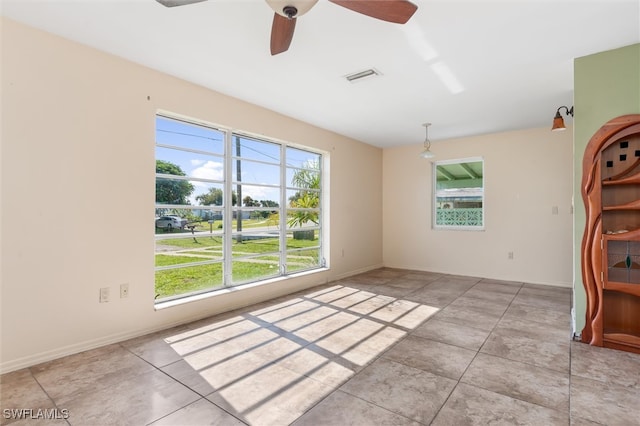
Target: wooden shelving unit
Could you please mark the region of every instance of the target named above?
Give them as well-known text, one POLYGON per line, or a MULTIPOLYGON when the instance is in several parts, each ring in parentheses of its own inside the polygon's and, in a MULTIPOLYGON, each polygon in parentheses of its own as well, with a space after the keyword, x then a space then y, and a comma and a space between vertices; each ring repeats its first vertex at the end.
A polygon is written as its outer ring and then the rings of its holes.
POLYGON ((640 353, 640 114, 619 117, 608 122, 592 137, 585 151, 583 167, 582 193, 587 215, 587 219, 582 247, 582 270, 587 299, 586 325, 582 332, 582 341, 592 344, 640 353))

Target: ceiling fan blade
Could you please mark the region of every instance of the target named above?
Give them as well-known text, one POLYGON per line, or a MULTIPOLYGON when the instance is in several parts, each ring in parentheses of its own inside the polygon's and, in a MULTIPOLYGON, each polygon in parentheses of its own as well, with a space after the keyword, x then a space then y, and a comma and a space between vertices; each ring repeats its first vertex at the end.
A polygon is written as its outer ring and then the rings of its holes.
POLYGON ((390 22, 404 24, 410 19, 417 9, 416 5, 407 0, 329 0, 331 2, 351 10, 371 17, 390 22))
POLYGON ((171 7, 187 5, 200 2, 207 1, 205 0, 155 0, 158 2, 163 5, 167 7, 171 7))
POLYGON ((271 47, 271 55, 275 55, 287 51, 291 43, 293 36, 296 23, 296 18, 289 19, 274 12, 274 17, 272 27, 270 49, 271 47))

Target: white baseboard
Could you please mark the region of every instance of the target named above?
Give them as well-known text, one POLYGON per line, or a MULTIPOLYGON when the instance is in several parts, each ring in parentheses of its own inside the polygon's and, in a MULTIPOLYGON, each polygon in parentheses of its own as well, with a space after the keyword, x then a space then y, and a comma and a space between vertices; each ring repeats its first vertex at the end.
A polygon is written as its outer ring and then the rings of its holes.
POLYGON ((457 273, 454 271, 446 271, 434 269, 426 269, 422 267, 409 265, 389 265, 385 264, 384 267, 396 269, 401 269, 436 273, 446 275, 454 275, 474 277, 491 280, 503 281, 518 282, 528 284, 542 285, 566 288, 573 288, 573 282, 553 282, 534 280, 524 280, 519 278, 507 277, 483 277, 478 275, 457 273))
POLYGON ((341 274, 335 277, 334 281, 336 281, 348 278, 359 274, 368 272, 377 269, 381 268, 384 266, 381 264, 375 264, 377 265, 373 265, 358 269, 358 270, 349 271, 348 273, 341 274))
POLYGON ((172 327, 174 325, 169 325, 151 329, 145 329, 110 335, 95 339, 80 342, 54 349, 55 350, 46 351, 5 362, 0 362, 0 374, 2 374, 29 367, 66 356, 86 351, 111 344, 121 342, 136 337, 162 330, 163 329, 172 327))

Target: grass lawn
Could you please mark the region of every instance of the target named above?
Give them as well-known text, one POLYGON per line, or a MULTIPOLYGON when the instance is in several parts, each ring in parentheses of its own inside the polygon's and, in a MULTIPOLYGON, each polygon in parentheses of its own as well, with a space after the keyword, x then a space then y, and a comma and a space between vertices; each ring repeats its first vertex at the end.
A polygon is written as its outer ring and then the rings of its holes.
POLYGON ((161 299, 167 297, 189 293, 207 289, 214 289, 222 286, 222 263, 197 266, 186 268, 156 271, 156 299, 161 299))
MULTIPOLYGON (((232 276, 234 282, 245 282, 279 275, 278 261, 279 241, 276 237, 257 240, 246 240, 239 243, 234 240, 232 247, 232 255, 234 259, 232 266, 232 276), (265 256, 248 259, 235 259, 242 256, 265 253, 265 256)), ((158 271, 156 271, 156 300, 205 290, 211 290, 222 287, 222 262, 218 263, 158 271)), ((212 260, 217 259, 222 260, 222 237, 197 237, 195 242, 193 237, 157 241, 165 251, 156 252, 156 266, 169 266, 209 260, 203 256, 210 256, 212 260), (172 252, 176 254, 166 254, 172 252)), ((287 255, 287 267, 290 272, 309 268, 318 264, 318 249, 310 249, 293 252, 287 255)), ((303 248, 316 246, 318 241, 287 239, 287 249, 303 248)))
MULTIPOLYGON (((173 246, 176 250, 195 249, 222 249, 222 237, 198 237, 194 240, 193 236, 184 238, 165 240, 159 240, 157 244, 168 248, 173 246)), ((232 251, 234 254, 239 253, 270 253, 279 251, 279 242, 278 238, 267 238, 256 240, 246 240, 239 243, 233 239, 232 251)), ((287 249, 292 249, 303 248, 318 245, 317 241, 287 239, 287 249)), ((162 255, 160 251, 156 256, 162 255)), ((156 262, 156 266, 160 266, 156 262)))
MULTIPOLYGON (((242 219, 242 226, 243 230, 260 227, 270 227, 275 229, 278 226, 273 221, 266 219, 242 219)), ((197 232, 208 231, 212 230, 215 232, 221 230, 222 220, 217 220, 210 224, 206 221, 194 222, 190 222, 187 226, 195 226, 194 230, 197 232)), ((155 232, 157 235, 166 234, 191 234, 191 230, 187 228, 183 230, 177 229, 170 231, 164 229, 156 228, 155 232)), ((237 230, 237 220, 232 220, 232 229, 237 230)))
POLYGON ((210 236, 205 237, 199 236, 195 238, 195 241, 193 236, 183 238, 175 239, 158 240, 156 243, 158 245, 175 247, 176 250, 180 249, 216 247, 221 248, 223 243, 222 237, 208 237, 210 236))

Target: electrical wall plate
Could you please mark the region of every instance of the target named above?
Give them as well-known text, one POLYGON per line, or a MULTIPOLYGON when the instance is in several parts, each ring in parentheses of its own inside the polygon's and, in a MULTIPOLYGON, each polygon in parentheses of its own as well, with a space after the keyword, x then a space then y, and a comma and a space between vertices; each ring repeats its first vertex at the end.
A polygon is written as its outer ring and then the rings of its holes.
POLYGON ((101 303, 105 303, 109 302, 110 292, 110 291, 109 287, 102 287, 104 288, 100 288, 99 298, 99 302, 101 303))

